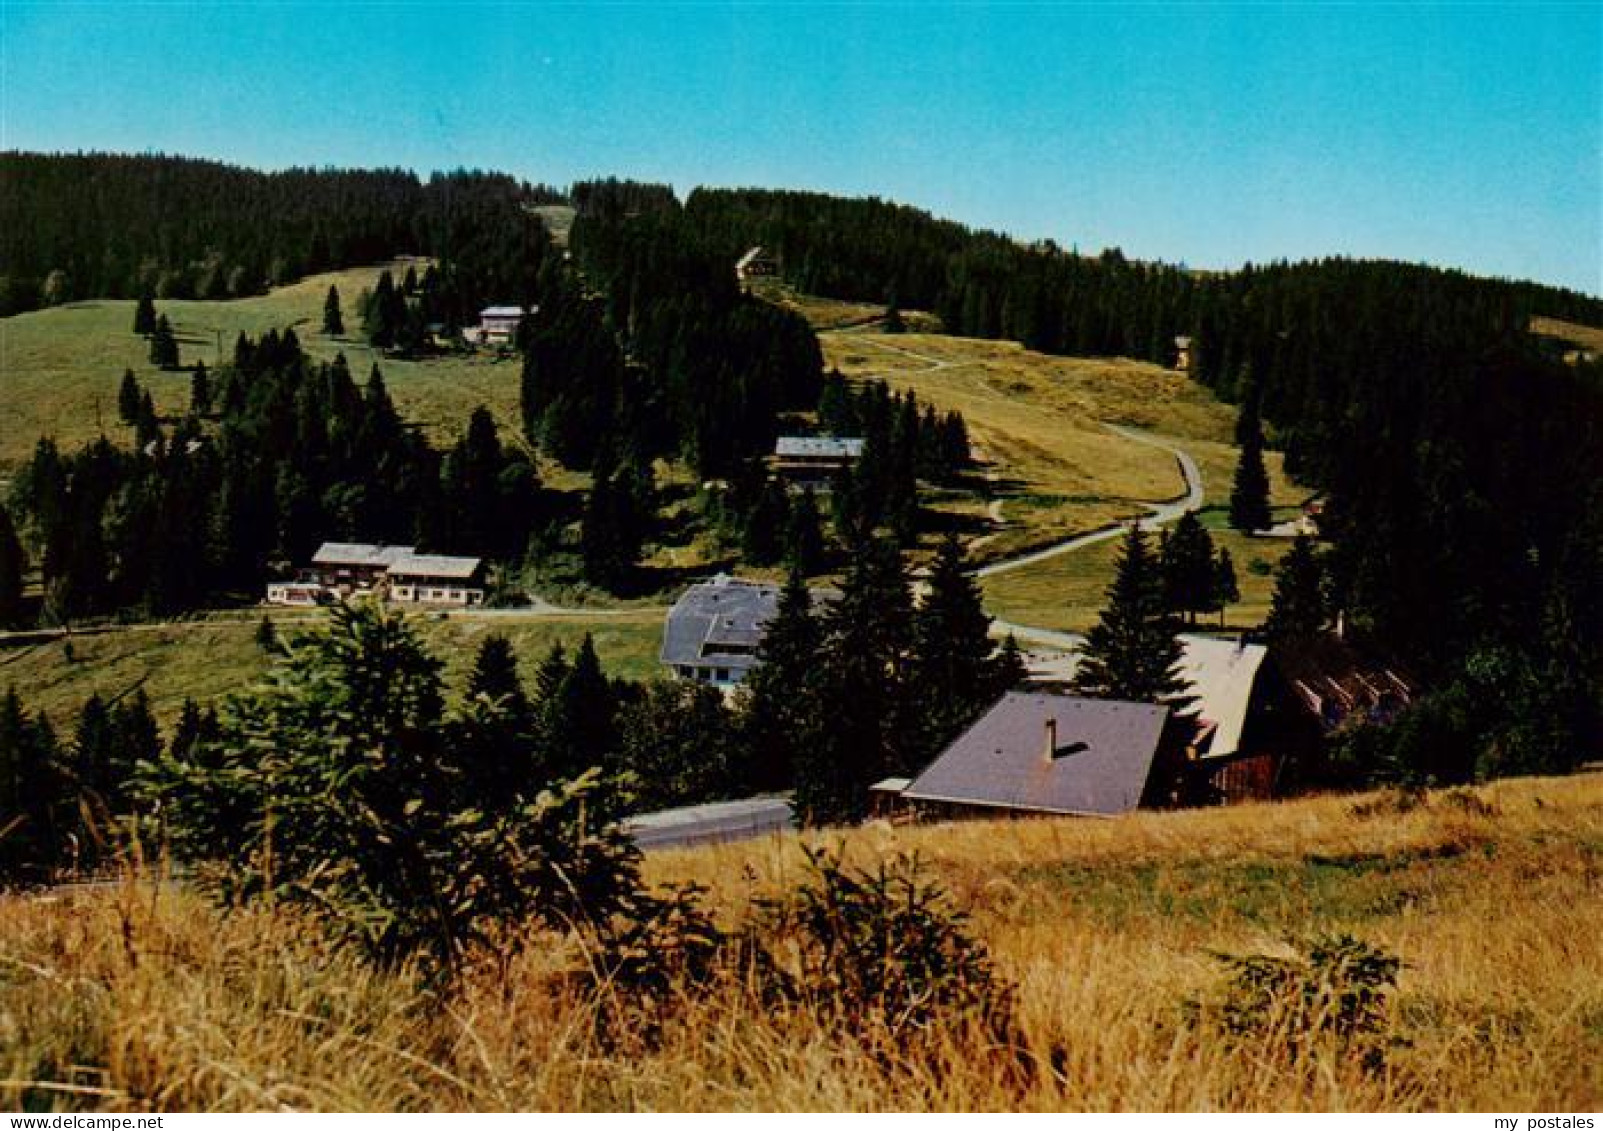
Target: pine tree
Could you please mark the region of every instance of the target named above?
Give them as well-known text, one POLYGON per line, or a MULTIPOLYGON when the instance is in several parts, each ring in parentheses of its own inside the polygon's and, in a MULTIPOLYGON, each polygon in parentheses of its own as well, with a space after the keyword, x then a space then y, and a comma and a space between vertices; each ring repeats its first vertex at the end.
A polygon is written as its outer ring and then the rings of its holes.
POLYGON ((742 555, 749 564, 760 566, 773 565, 783 555, 785 535, 791 518, 789 496, 783 484, 776 479, 770 479, 765 482, 743 524, 741 544, 742 555))
POLYGON ((152 444, 160 446, 162 439, 159 421, 149 389, 142 392, 134 423, 135 431, 135 448, 144 453, 152 444))
POLYGON ((322 333, 328 336, 343 336, 345 332, 339 294, 336 286, 330 285, 326 296, 323 310, 322 333))
POLYGON ((1123 543, 1114 578, 1107 592, 1107 603, 1096 625, 1090 630, 1075 681, 1079 693, 1097 698, 1181 705, 1186 687, 1178 669, 1182 653, 1172 620, 1164 606, 1161 574, 1143 533, 1137 524, 1131 524, 1123 543))
POLYGON ((148 290, 141 293, 136 306, 133 324, 133 333, 140 335, 149 335, 155 330, 157 317, 152 295, 148 290))
POLYGON ((810 824, 831 824, 855 821, 866 812, 869 786, 885 774, 911 772, 921 750, 908 685, 908 664, 912 633, 911 598, 902 555, 894 543, 876 538, 858 548, 842 586, 842 596, 827 616, 827 643, 819 666, 820 702, 828 706, 829 718, 812 743, 799 754, 793 803, 798 813, 810 824))
POLYGON ((1165 604, 1169 611, 1184 615, 1193 622, 1196 614, 1213 609, 1216 584, 1214 550, 1211 538, 1194 513, 1189 511, 1182 515, 1171 531, 1160 534, 1159 562, 1162 575, 1165 604))
POLYGON ((485 698, 494 702, 504 702, 520 714, 529 707, 527 696, 517 672, 517 659, 510 640, 502 633, 492 633, 483 640, 477 652, 467 685, 468 695, 485 698))
POLYGON ((524 799, 532 799, 548 782, 537 780, 532 756, 536 730, 535 714, 517 672, 517 657, 508 638, 496 632, 485 638, 478 651, 467 685, 468 707, 453 739, 464 770, 460 800, 465 807, 498 811, 524 799))
POLYGON ((118 393, 118 412, 120 420, 127 425, 134 425, 139 418, 142 391, 131 368, 127 368, 123 374, 118 393))
POLYGON ((797 764, 826 722, 818 694, 818 667, 823 635, 803 573, 792 568, 780 593, 775 616, 767 623, 757 654, 759 662, 744 683, 743 726, 751 753, 751 788, 759 792, 789 788, 794 782, 797 764))
POLYGON ((107 799, 114 813, 126 812, 130 788, 137 767, 144 763, 152 763, 161 755, 162 745, 146 692, 141 686, 121 701, 111 712, 112 741, 107 799))
POLYGON ((809 488, 797 495, 791 505, 788 524, 785 533, 785 561, 790 569, 809 577, 821 571, 825 564, 825 548, 820 516, 814 492, 809 488))
POLYGON ((1220 547, 1213 571, 1213 585, 1211 611, 1219 612, 1221 626, 1224 622, 1225 610, 1242 599, 1232 557, 1227 547, 1220 547))
POLYGON ((23 582, 27 567, 27 557, 7 508, 0 503, 0 627, 20 627, 23 619, 23 582))
POLYGON ((209 373, 203 361, 197 361, 191 377, 190 400, 190 409, 192 414, 198 417, 204 417, 211 412, 211 385, 209 373))
POLYGON ((968 573, 962 547, 955 533, 948 533, 930 566, 927 592, 912 616, 911 686, 919 704, 917 715, 921 731, 919 762, 933 755, 993 702, 996 679, 989 633, 991 619, 983 611, 979 587, 968 573))
POLYGON ((1022 651, 1014 634, 1009 632, 995 658, 992 674, 992 698, 998 697, 1024 684, 1029 676, 1028 668, 1022 651))
POLYGON ((192 698, 186 697, 184 701, 167 748, 169 758, 179 762, 188 762, 192 759, 195 749, 204 736, 204 727, 203 718, 198 706, 192 698))
POLYGON ((543 706, 541 745, 546 776, 555 779, 573 779, 592 767, 610 767, 616 751, 616 695, 601 668, 591 635, 587 633, 550 701, 543 706))
POLYGON ((390 272, 386 270, 381 272, 373 292, 363 310, 364 331, 370 345, 381 350, 392 349, 396 344, 398 335, 404 328, 404 298, 396 291, 390 272))
POLYGON ((104 699, 96 692, 87 699, 80 711, 73 738, 74 769, 79 795, 104 816, 113 784, 113 767, 116 760, 115 750, 116 738, 113 716, 104 699))
POLYGON ((1330 611, 1325 592, 1324 567, 1310 538, 1300 534, 1279 565, 1269 614, 1264 625, 1265 633, 1273 640, 1306 639, 1322 633, 1330 618, 1330 611))
POLYGON ((1269 499, 1269 485, 1263 455, 1261 430, 1254 415, 1244 425, 1237 425, 1243 437, 1229 504, 1230 525, 1234 528, 1248 533, 1269 528, 1271 522, 1269 499))
POLYGON ((623 591, 632 579, 644 539, 646 514, 641 505, 642 482, 637 472, 628 466, 613 476, 603 467, 597 470, 581 521, 581 540, 586 580, 613 592, 623 591))
POLYGON ((264 898, 299 907, 328 930, 333 943, 353 945, 378 964, 395 965, 420 954, 434 960, 437 974, 457 969, 479 946, 517 946, 521 927, 531 920, 566 930, 612 919, 637 889, 633 850, 612 824, 616 809, 610 793, 593 780, 552 783, 548 797, 491 811, 458 804, 466 768, 458 758, 456 719, 446 713, 440 661, 428 652, 414 623, 378 601, 358 601, 336 607, 324 624, 297 635, 296 647, 280 654, 270 686, 241 693, 227 707, 217 735, 188 765, 165 759, 139 778, 140 795, 161 798, 175 852, 215 875, 242 899, 264 898))
POLYGON ((6 835, 0 838, 0 887, 18 879, 33 882, 47 879, 61 852, 56 830, 71 807, 65 780, 56 768, 59 754, 53 730, 45 716, 31 717, 13 687, 0 700, 0 814, 6 822, 6 835))
POLYGON ((150 338, 149 362, 164 370, 172 370, 180 367, 179 347, 170 323, 165 315, 159 315, 150 338))

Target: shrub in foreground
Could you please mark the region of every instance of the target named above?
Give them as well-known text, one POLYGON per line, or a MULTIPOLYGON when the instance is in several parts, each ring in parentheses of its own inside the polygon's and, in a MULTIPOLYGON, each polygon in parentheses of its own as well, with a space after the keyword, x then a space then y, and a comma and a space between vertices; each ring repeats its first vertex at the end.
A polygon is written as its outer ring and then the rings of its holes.
POLYGON ((217 733, 183 756, 171 755, 142 767, 141 789, 175 852, 226 905, 257 901, 302 907, 335 939, 385 966, 416 958, 437 974, 456 970, 477 951, 506 955, 518 946, 530 921, 560 927, 604 921, 626 908, 638 890, 637 851, 614 824, 612 787, 593 770, 538 792, 488 795, 471 760, 475 751, 500 748, 474 737, 502 730, 504 705, 479 697, 453 715, 445 710, 440 667, 406 617, 373 601, 335 608, 328 623, 285 641, 267 682, 230 699, 220 714, 217 733))

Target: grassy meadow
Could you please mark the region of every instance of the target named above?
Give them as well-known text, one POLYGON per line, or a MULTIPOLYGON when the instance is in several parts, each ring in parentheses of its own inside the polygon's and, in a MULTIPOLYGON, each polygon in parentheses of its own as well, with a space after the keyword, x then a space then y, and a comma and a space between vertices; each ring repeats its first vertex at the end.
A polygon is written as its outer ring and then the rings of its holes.
MULTIPOLYGON (((1084 632, 1095 624, 1106 601, 1105 591, 1113 575, 1120 542, 1114 539, 982 580, 986 611, 1009 622, 1063 631, 1084 632)), ((1268 614, 1274 583, 1272 570, 1292 545, 1289 539, 1247 537, 1222 525, 1209 531, 1216 546, 1228 549, 1234 562, 1241 600, 1227 608, 1223 626, 1216 617, 1204 619, 1201 626, 1207 630, 1242 630, 1259 626, 1268 614)), ((1219 511, 1204 510, 1205 525, 1219 511)))
MULTIPOLYGON (((255 641, 262 610, 172 623, 122 626, 101 631, 77 632, 66 638, 0 648, 0 692, 14 686, 30 710, 45 712, 59 728, 69 728, 85 700, 95 692, 109 699, 143 686, 158 722, 170 726, 188 697, 205 704, 248 684, 266 672, 271 658, 255 641)), ((560 615, 484 612, 419 618, 427 641, 446 666, 446 679, 454 689, 464 683, 482 637, 495 631, 509 637, 518 655, 521 674, 531 684, 538 665, 555 642, 571 650, 590 632, 605 670, 615 676, 642 680, 661 673, 657 658, 664 612, 660 609, 640 609, 614 614, 560 615)), ((276 628, 287 634, 323 614, 275 608, 269 612, 276 628)))
MULTIPOLYGON (((1029 1072, 1009 1077, 959 1032, 937 1031, 923 1056, 878 1057, 811 1007, 765 1009, 737 976, 704 992, 673 995, 658 1031, 598 1038, 598 1001, 573 992, 562 975, 584 959, 557 937, 540 938, 502 973, 484 972, 445 997, 323 950, 292 916, 261 909, 221 916, 183 886, 143 884, 0 896, 0 1106, 55 1109, 624 1110, 1188 1110, 1591 1111, 1603 1104, 1603 927, 1603 776, 1512 780, 1408 803, 1388 794, 1122 817, 865 828, 822 835, 860 866, 916 851, 935 872, 1016 993, 1029 1072), (1224 1038, 1210 1009, 1227 976, 1215 954, 1283 954, 1288 939, 1345 931, 1402 959, 1398 988, 1381 1020, 1376 1061, 1318 1042, 1224 1038)), ((720 921, 733 925, 755 897, 793 887, 804 870, 797 837, 656 854, 646 861, 652 880, 701 882, 720 921)))
MULTIPOLYGON (((400 412, 442 443, 457 437, 475 406, 487 405, 509 439, 521 434, 519 407, 520 364, 514 359, 498 359, 491 355, 454 355, 415 361, 380 358, 361 339, 356 297, 374 286, 382 265, 315 275, 260 296, 225 301, 163 300, 156 307, 172 321, 184 365, 230 358, 236 336, 292 327, 309 354, 323 360, 343 351, 359 383, 376 359, 400 412), (347 335, 336 338, 320 334, 323 303, 330 284, 340 291, 347 335)), ((159 416, 179 416, 188 409, 190 376, 187 371, 164 372, 149 363, 147 340, 131 331, 136 303, 131 300, 89 300, 0 319, 0 388, 4 389, 5 412, 0 417, 0 475, 28 457, 40 435, 51 435, 62 448, 75 449, 102 432, 126 442, 133 434, 117 418, 117 390, 124 368, 131 368, 151 393, 159 416)), ((399 278, 406 265, 393 266, 399 278)))
MULTIPOLYGON (((853 377, 879 377, 945 410, 961 411, 993 481, 992 517, 999 511, 1003 524, 996 533, 974 542, 973 557, 984 562, 1146 513, 1150 505, 1182 495, 1185 483, 1172 454, 1108 431, 1103 424, 1124 424, 1169 440, 1193 455, 1203 478, 1205 524, 1234 557, 1243 600, 1227 611, 1226 628, 1255 627, 1267 612, 1273 580, 1267 572, 1290 546, 1281 540, 1249 538, 1229 530, 1224 517, 1238 452, 1231 442, 1235 409, 1215 401, 1206 389, 1175 371, 1128 359, 1054 357, 1029 351, 1016 343, 915 334, 890 335, 862 332, 823 334, 827 361, 853 377)), ((1117 544, 1108 542, 990 578, 983 583, 988 611, 1012 622, 1062 630, 1084 630, 1094 623, 1113 571, 1117 544)), ((1279 452, 1266 456, 1276 517, 1290 517, 1308 494, 1285 477, 1279 452)), ((970 499, 960 499, 947 509, 975 520, 985 512, 970 499)))
MULTIPOLYGON (((930 335, 856 332, 822 334, 827 362, 849 376, 882 378, 896 389, 912 388, 922 400, 963 414, 1002 505, 1003 527, 976 555, 984 561, 1146 513, 1148 504, 1175 498, 1185 491, 1175 459, 1165 451, 1109 432, 1103 424, 1123 424, 1175 441, 1197 459, 1208 503, 1226 502, 1234 469, 1233 408, 1215 401, 1206 388, 1171 370, 1130 359, 1053 357, 1027 350, 1017 343, 930 335)), ((1278 453, 1268 453, 1272 500, 1279 507, 1298 503, 1307 495, 1285 480, 1278 453)))

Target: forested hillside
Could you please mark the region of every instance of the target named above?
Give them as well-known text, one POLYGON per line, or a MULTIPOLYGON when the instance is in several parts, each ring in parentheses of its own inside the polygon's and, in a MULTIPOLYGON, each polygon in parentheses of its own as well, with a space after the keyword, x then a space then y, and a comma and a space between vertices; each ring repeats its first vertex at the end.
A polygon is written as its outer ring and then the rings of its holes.
POLYGON ((54 155, 6 152, 0 160, 0 315, 91 297, 225 298, 248 295, 322 269, 385 260, 401 253, 429 254, 461 265, 452 319, 477 309, 476 303, 522 281, 519 291, 530 290, 529 257, 540 252, 539 223, 524 207, 562 200, 555 191, 500 175, 464 172, 436 174, 424 182, 408 170, 292 170, 268 173, 190 158, 101 154, 54 155))
MULTIPOLYGON (((586 573, 609 589, 621 585, 653 514, 652 460, 682 460, 701 481, 732 480, 738 537, 752 542, 765 493, 753 467, 789 414, 816 410, 824 383, 818 342, 801 318, 740 290, 731 264, 752 243, 770 247, 791 284, 845 298, 935 310, 953 334, 1014 338, 1046 352, 1127 355, 1173 365, 1186 335, 1192 376, 1242 409, 1238 439, 1266 433, 1292 473, 1327 497, 1318 580, 1328 615, 1397 656, 1437 691, 1360 760, 1436 777, 1570 765, 1603 740, 1603 368, 1528 330, 1534 316, 1603 327, 1603 301, 1577 293, 1401 263, 1337 259, 1209 274, 1129 261, 1115 251, 1091 258, 965 228, 902 205, 789 192, 697 190, 682 206, 668 186, 604 180, 573 187, 572 261, 554 257, 530 206, 558 195, 491 174, 257 173, 164 158, 47 157, 4 157, 3 260, 11 307, 87 293, 237 293, 321 263, 409 248, 440 258, 427 313, 448 329, 486 299, 542 304, 523 330, 525 434, 546 455, 595 475, 586 512, 586 573)), ((429 511, 437 473, 402 493, 412 513, 377 519, 386 491, 349 497, 312 462, 254 480, 253 497, 275 496, 273 529, 255 532, 256 551, 295 555, 317 531, 396 535, 429 511)), ((908 544, 908 482, 939 427, 913 406, 885 483, 864 521, 837 514, 837 530, 889 528, 908 544)), ((99 491, 78 543, 92 550, 113 529, 137 529, 129 502, 99 491)), ((83 594, 83 608, 120 606, 146 583, 108 566, 119 596, 83 594)), ((307 394, 280 385, 285 401, 261 419, 312 420, 307 394)), ((131 462, 183 459, 177 437, 131 462)), ((256 441, 295 452, 294 432, 273 427, 256 441)), ((167 605, 165 582, 147 594, 151 608, 167 605)), ((881 403, 877 426, 894 443, 881 403)))
POLYGON ((1242 405, 1244 436, 1266 421, 1291 473, 1328 495, 1322 574, 1331 613, 1400 656, 1443 690, 1401 726, 1386 754, 1422 774, 1457 778, 1476 771, 1566 765, 1603 738, 1603 399, 1603 365, 1562 358, 1562 346, 1529 333, 1533 316, 1603 327, 1603 301, 1574 292, 1401 263, 1334 259, 1205 275, 1128 261, 1114 251, 1091 260, 1046 245, 1025 246, 878 200, 846 200, 792 192, 699 190, 686 202, 686 218, 726 256, 758 242, 777 253, 789 281, 846 297, 934 309, 954 334, 1014 338, 1048 352, 1127 354, 1169 364, 1177 361, 1176 337, 1189 336, 1191 373, 1225 399, 1242 405))

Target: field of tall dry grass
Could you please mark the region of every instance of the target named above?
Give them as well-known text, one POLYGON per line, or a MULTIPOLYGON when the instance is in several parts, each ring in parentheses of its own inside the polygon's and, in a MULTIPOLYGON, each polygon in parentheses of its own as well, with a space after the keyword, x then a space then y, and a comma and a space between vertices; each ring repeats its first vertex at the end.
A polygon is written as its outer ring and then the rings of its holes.
MULTIPOLYGON (((1597 1110, 1603 1090, 1603 775, 1506 782, 1413 800, 1382 794, 1091 821, 1049 820, 862 829, 821 837, 859 864, 914 851, 924 857, 1017 990, 1027 1070, 1001 1072, 970 1030, 955 1028, 904 1054, 828 1023, 826 1011, 762 1004, 738 978, 673 1002, 651 1034, 597 1030, 606 1004, 561 975, 585 960, 570 941, 540 937, 507 969, 475 976, 443 998, 324 950, 293 919, 264 910, 224 917, 182 887, 145 882, 0 898, 0 1108, 215 1109, 1176 1109, 1597 1110), (1289 939, 1342 931, 1395 954, 1405 965, 1369 1057, 1350 1055, 1329 1041, 1294 1042, 1273 1020, 1257 1035, 1230 1038, 1211 1009, 1227 974, 1216 954, 1283 953, 1289 939)), ((651 880, 705 883, 711 908, 732 924, 756 897, 793 887, 805 870, 798 839, 783 839, 650 856, 651 880)))

